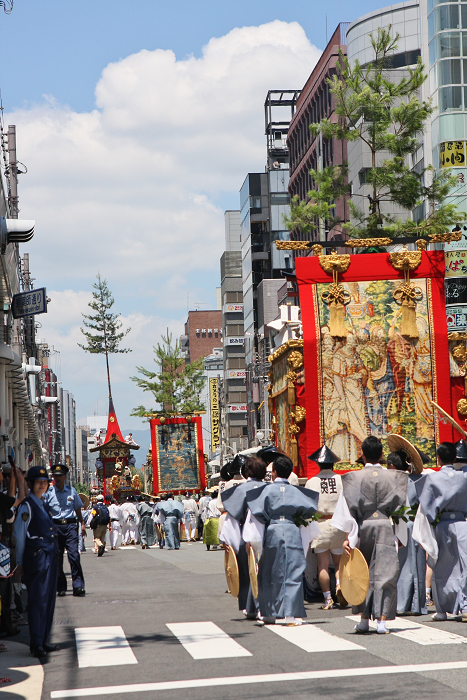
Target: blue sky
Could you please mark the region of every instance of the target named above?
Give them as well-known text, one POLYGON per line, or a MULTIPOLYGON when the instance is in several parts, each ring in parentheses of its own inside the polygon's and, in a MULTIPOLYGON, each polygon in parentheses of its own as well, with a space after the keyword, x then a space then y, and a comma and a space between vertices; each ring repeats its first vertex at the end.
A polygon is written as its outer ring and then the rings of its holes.
POLYGON ((78 418, 92 414, 97 401, 100 409, 107 402, 104 363, 79 349, 81 312, 85 312, 97 271, 108 280, 125 325, 133 328, 126 341, 133 353, 112 358, 111 365, 115 403, 121 426, 137 429, 141 420, 128 418, 132 407, 145 402, 145 396, 129 380, 137 365, 152 366, 152 347, 168 326, 176 338, 183 332, 188 293, 191 309, 196 301, 213 308, 219 279, 219 258, 223 250, 223 210, 238 207, 238 191, 247 173, 264 170, 265 152, 263 104, 268 89, 302 88, 326 43, 326 7, 329 37, 339 21, 350 21, 382 5, 375 1, 317 3, 304 0, 289 2, 254 0, 217 1, 97 0, 84 4, 69 0, 16 0, 11 16, 0 13, 1 46, 0 81, 6 124, 17 124, 18 159, 27 165, 29 174, 21 176, 19 187, 21 217, 36 219, 36 235, 24 250, 30 252, 32 274, 38 286, 46 286, 52 300, 48 314, 41 317, 40 337, 59 350, 62 384, 76 396, 78 418))

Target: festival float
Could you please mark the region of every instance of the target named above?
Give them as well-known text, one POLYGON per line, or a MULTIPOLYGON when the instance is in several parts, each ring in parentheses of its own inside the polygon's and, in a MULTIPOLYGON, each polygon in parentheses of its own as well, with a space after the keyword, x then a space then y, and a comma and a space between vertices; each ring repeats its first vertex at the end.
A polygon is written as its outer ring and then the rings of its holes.
MULTIPOLYGON (((96 461, 96 470, 101 491, 104 495, 108 493, 116 499, 117 503, 122 503, 130 496, 140 495, 142 487, 139 475, 132 475, 130 467, 134 465, 135 461, 130 452, 140 448, 136 443, 129 443, 125 441, 120 430, 112 399, 110 399, 107 431, 104 441, 89 450, 92 453, 100 453, 96 461)), ((98 435, 95 442, 100 442, 98 435)))
POLYGON ((461 259, 467 251, 445 252, 441 250, 426 250, 427 243, 461 243, 461 231, 445 234, 432 234, 426 239, 368 239, 314 243, 307 241, 281 241, 276 244, 282 249, 311 249, 314 255, 295 259, 301 311, 302 337, 287 340, 269 356, 269 409, 277 446, 291 456, 297 474, 308 479, 318 472, 318 466, 306 457, 324 443, 342 460, 335 468, 342 471, 358 468, 362 441, 371 434, 381 438, 387 453, 386 436, 391 433, 403 436, 430 457, 431 466, 435 466, 435 446, 443 441, 456 441, 464 437, 467 406, 465 379, 467 367, 467 306, 450 308, 464 289, 467 305, 467 283, 460 278, 467 270, 461 259), (360 249, 377 246, 395 252, 324 254, 323 246, 360 249), (413 250, 407 250, 406 243, 416 243, 413 250), (453 272, 459 277, 452 281, 453 272))

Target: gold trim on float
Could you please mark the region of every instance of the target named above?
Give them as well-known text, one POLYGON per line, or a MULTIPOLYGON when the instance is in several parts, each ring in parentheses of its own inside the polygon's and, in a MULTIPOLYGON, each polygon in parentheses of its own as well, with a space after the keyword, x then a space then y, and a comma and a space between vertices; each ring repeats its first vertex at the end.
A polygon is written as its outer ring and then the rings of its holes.
POLYGON ((303 339, 290 339, 271 354, 268 358, 268 362, 272 363, 281 357, 291 348, 303 348, 304 344, 303 339))

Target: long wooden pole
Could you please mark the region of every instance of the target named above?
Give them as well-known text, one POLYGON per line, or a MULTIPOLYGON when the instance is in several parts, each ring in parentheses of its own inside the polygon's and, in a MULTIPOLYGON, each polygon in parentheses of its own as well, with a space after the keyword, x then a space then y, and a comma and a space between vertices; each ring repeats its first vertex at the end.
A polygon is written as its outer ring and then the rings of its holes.
POLYGON ((433 401, 430 402, 452 426, 466 438, 467 438, 467 432, 445 411, 437 404, 433 401))

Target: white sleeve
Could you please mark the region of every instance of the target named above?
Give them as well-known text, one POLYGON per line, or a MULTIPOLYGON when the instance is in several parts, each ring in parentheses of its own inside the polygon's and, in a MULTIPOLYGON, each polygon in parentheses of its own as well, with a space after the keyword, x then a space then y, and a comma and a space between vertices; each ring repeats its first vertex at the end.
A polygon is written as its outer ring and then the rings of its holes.
POLYGON ((311 521, 306 527, 302 525, 300 527, 300 533, 305 557, 307 556, 308 550, 311 543, 320 533, 320 529, 318 523, 315 521, 311 521))
POLYGON ((253 515, 249 509, 248 510, 246 520, 243 529, 242 536, 245 542, 249 542, 259 558, 262 554, 265 525, 259 522, 253 515))
POLYGON ((229 514, 228 513, 218 539, 226 544, 230 546, 238 553, 241 544, 242 538, 240 523, 229 514))
POLYGON ((438 545, 433 528, 429 522, 420 504, 415 519, 412 534, 413 539, 418 542, 431 558, 435 564, 439 554, 438 545))
POLYGON ((349 544, 352 549, 356 547, 358 542, 358 524, 351 514, 344 496, 344 492, 342 492, 339 497, 334 514, 331 520, 331 525, 344 532, 348 533, 349 544))

